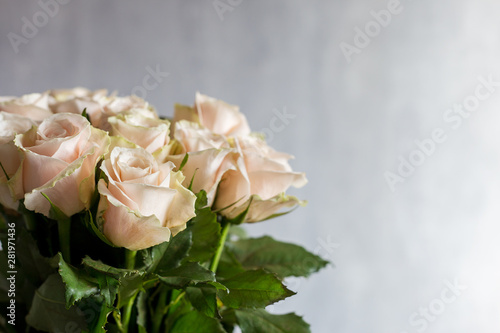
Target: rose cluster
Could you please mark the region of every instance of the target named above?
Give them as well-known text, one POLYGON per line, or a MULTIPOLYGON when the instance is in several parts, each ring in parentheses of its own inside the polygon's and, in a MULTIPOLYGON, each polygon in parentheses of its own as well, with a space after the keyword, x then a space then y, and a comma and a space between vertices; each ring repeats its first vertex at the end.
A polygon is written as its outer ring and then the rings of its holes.
POLYGON ((267 145, 262 135, 252 133, 246 119, 237 106, 200 94, 196 94, 194 106, 176 105, 173 119, 161 119, 154 108, 142 99, 135 96, 119 97, 103 90, 91 91, 80 87, 70 90, 55 90, 18 97, 0 97, 0 205, 16 211, 21 205, 26 209, 49 217, 52 208, 57 207, 66 217, 97 206, 96 223, 104 235, 113 245, 133 250, 144 249, 164 242, 186 227, 186 222, 195 216, 195 194, 203 190, 207 193, 207 204, 226 219, 242 218, 245 223, 265 220, 283 209, 289 209, 303 202, 284 193, 290 186, 301 187, 307 182, 304 173, 293 172, 288 162, 292 156, 278 152, 267 145))

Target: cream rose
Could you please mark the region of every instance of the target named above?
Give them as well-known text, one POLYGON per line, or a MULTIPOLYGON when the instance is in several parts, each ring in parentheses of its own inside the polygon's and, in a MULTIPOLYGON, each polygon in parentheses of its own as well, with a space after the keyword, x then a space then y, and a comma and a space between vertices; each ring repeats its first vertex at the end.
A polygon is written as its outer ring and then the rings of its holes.
POLYGON ((169 139, 170 121, 150 117, 149 110, 143 109, 131 109, 131 110, 109 118, 108 121, 111 126, 110 134, 114 136, 120 136, 152 153, 168 145, 169 139))
POLYGON ((50 204, 42 194, 46 195, 65 215, 70 216, 90 206, 90 200, 95 188, 95 170, 97 162, 106 151, 109 145, 109 137, 106 133, 91 126, 89 122, 82 115, 70 114, 56 114, 44 120, 38 128, 34 127, 26 133, 16 136, 15 141, 16 146, 22 150, 24 159, 21 165, 22 171, 22 184, 25 195, 24 203, 27 209, 44 214, 45 216, 49 216, 50 204))
POLYGON ((89 117, 93 126, 98 127, 101 120, 102 114, 104 111, 104 106, 107 101, 107 90, 103 90, 91 91, 85 88, 78 87, 73 89, 59 90, 54 90, 50 91, 50 98, 49 105, 53 113, 69 113, 82 114, 83 110, 85 110, 89 117))
POLYGON ((49 102, 51 110, 55 113, 72 113, 81 114, 85 108, 93 126, 105 130, 110 130, 110 126, 108 122, 108 118, 135 108, 141 108, 147 111, 150 117, 157 117, 154 109, 144 100, 136 96, 132 96, 118 97, 114 95, 108 96, 106 90, 91 91, 87 89, 78 87, 73 89, 65 90, 53 90, 49 93, 51 98, 49 102))
POLYGON ((49 107, 49 97, 48 93, 38 94, 40 93, 32 93, 34 94, 25 95, 19 98, 13 98, 0 101, 0 111, 2 111, 19 115, 32 119, 33 121, 40 122, 46 118, 52 115, 52 113, 49 107))
POLYGON ((183 148, 187 152, 195 152, 210 149, 232 148, 228 140, 225 136, 217 134, 207 129, 196 123, 182 120, 175 123, 174 138, 181 143, 183 148))
POLYGON ((207 193, 208 205, 212 205, 218 185, 224 173, 230 169, 234 169, 239 155, 236 149, 231 148, 230 144, 225 137, 214 133, 196 123, 183 120, 176 122, 174 138, 178 144, 174 154, 170 151, 171 154, 164 156, 160 154, 156 154, 157 158, 162 161, 172 161, 178 168, 184 159, 186 153, 189 157, 181 170, 186 177, 183 184, 186 186, 190 185, 193 192, 197 193, 204 189, 207 193))
POLYGON ((154 118, 158 118, 158 116, 153 106, 152 106, 142 98, 141 98, 134 95, 122 97, 112 96, 106 99, 99 125, 99 128, 109 131, 112 128, 108 122, 109 117, 115 116, 133 109, 141 109, 142 114, 147 117, 154 118))
POLYGON ((238 106, 232 105, 208 96, 196 93, 194 108, 183 106, 177 106, 174 115, 174 123, 181 120, 195 121, 204 127, 217 134, 228 136, 246 135, 250 134, 250 129, 246 118, 239 110, 238 106))
POLYGON ((24 133, 37 124, 30 119, 19 115, 0 111, 0 161, 1 165, 0 176, 0 204, 10 209, 17 210, 19 202, 18 200, 22 198, 24 194, 22 184, 22 179, 20 169, 22 155, 14 143, 15 135, 24 133))
POLYGON ((285 196, 284 193, 290 186, 301 187, 308 183, 304 173, 293 172, 287 161, 293 156, 277 152, 267 145, 262 138, 250 136, 235 138, 235 144, 240 154, 237 170, 228 170, 221 179, 214 208, 223 209, 221 213, 230 218, 235 217, 250 207, 245 222, 256 222, 267 218, 282 208, 294 206, 302 202, 292 196, 285 196))
POLYGON ((98 182, 98 189, 101 196, 98 209, 98 223, 104 234, 114 245, 124 247, 131 250, 144 249, 169 240, 171 234, 175 234, 184 229, 188 220, 195 216, 194 207, 196 198, 194 194, 181 185, 184 179, 182 173, 172 171, 175 167, 172 162, 158 163, 149 152, 141 148, 127 148, 115 147, 107 159, 102 163, 101 168, 107 177, 107 183, 103 178, 98 182))

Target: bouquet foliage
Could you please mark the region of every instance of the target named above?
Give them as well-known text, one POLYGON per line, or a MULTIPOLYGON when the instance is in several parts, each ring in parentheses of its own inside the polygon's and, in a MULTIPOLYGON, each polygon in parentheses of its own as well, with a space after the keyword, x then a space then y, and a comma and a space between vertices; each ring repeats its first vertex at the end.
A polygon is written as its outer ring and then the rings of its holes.
POLYGON ((56 90, 19 97, 0 97, 0 237, 2 248, 0 260, 2 314, 0 328, 4 332, 196 332, 232 332, 237 326, 245 333, 309 332, 309 325, 293 313, 278 315, 266 312, 265 307, 295 294, 283 284, 284 278, 308 276, 324 267, 327 262, 299 246, 274 240, 270 237, 248 238, 240 225, 267 220, 284 214, 305 202, 284 193, 290 186, 301 187, 307 182, 304 173, 293 172, 288 162, 290 155, 278 152, 269 147, 262 136, 251 132, 245 117, 237 107, 198 93, 193 107, 176 104, 173 119, 162 119, 147 102, 135 96, 119 97, 105 92, 77 88, 70 90, 56 90))

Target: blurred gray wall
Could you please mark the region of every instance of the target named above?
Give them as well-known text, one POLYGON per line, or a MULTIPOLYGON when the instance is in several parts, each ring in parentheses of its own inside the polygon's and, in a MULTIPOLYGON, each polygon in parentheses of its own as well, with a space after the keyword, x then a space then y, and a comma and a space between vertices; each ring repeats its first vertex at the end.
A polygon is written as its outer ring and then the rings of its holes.
POLYGON ((500 86, 500 39, 499 2, 491 0, 392 1, 207 0, 201 1, 59 0, 63 4, 44 10, 39 1, 0 1, 0 95, 18 95, 55 88, 80 86, 116 90, 122 95, 140 91, 164 115, 171 115, 174 102, 192 104, 196 90, 240 106, 255 131, 267 131, 278 113, 292 114, 272 134, 272 146, 295 155, 294 169, 307 172, 310 182, 305 188, 291 192, 310 201, 308 206, 277 220, 246 227, 252 235, 270 234, 278 239, 299 243, 336 264, 307 280, 289 280, 289 284, 299 294, 270 308, 273 313, 295 311, 306 318, 315 333, 500 332, 500 203, 500 86), (140 90, 150 70, 162 72, 155 90, 140 90), (400 166, 402 159, 418 166, 400 166), (29 31, 26 21, 39 26, 29 31))

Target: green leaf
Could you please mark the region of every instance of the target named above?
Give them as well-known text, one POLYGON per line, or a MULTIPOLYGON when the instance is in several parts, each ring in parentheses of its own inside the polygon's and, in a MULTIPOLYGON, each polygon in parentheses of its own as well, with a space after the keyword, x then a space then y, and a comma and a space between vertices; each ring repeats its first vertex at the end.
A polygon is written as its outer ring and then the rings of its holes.
POLYGON ((205 282, 208 284, 213 286, 218 290, 222 290, 226 291, 228 290, 227 287, 226 287, 222 284, 216 281, 212 281, 208 282, 205 282))
POLYGON ((268 236, 257 238, 245 239, 230 243, 228 246, 236 258, 246 270, 262 268, 275 273, 282 278, 284 277, 293 276, 299 277, 304 276, 306 277, 326 266, 328 262, 320 257, 309 252, 297 245, 277 241, 268 236))
POLYGON ((118 278, 128 273, 134 272, 136 271, 119 268, 114 267, 106 264, 101 261, 97 261, 87 256, 82 260, 83 266, 87 268, 88 271, 93 272, 102 273, 113 277, 118 278))
POLYGON ((216 297, 217 289, 212 285, 200 283, 194 286, 188 286, 186 289, 186 294, 193 307, 202 313, 209 317, 220 317, 217 310, 217 301, 216 297))
POLYGON ((164 329, 160 332, 172 332, 172 328, 175 324, 179 318, 188 313, 193 312, 192 306, 186 298, 182 297, 177 304, 171 304, 169 309, 168 314, 164 322, 164 329))
POLYGON ((224 308, 222 312, 221 313, 222 317, 221 322, 224 328, 227 332, 233 332, 235 327, 237 326, 237 320, 233 309, 228 308, 224 308))
POLYGON ((145 279, 145 272, 132 272, 123 276, 119 279, 118 300, 118 308, 119 308, 125 305, 131 297, 133 297, 138 291, 138 290, 142 289, 143 283, 145 279))
POLYGON ((189 155, 190 154, 186 153, 179 167, 178 171, 182 171, 183 168, 188 161, 189 155))
POLYGON ((234 254, 229 250, 227 245, 231 243, 225 243, 227 244, 222 253, 217 270, 217 277, 228 278, 240 273, 244 272, 245 270, 234 254))
POLYGON ((91 276, 97 279, 99 285, 100 293, 104 298, 108 306, 112 306, 118 294, 118 306, 119 308, 125 304, 132 297, 137 293, 137 290, 141 288, 146 275, 146 273, 135 270, 130 270, 113 267, 103 263, 100 261, 96 261, 88 257, 84 257, 82 263, 91 276))
POLYGON ((209 207, 196 210, 196 216, 187 224, 192 233, 193 243, 189 253, 188 259, 194 261, 199 261, 201 262, 210 260, 214 256, 219 244, 221 236, 221 227, 217 220, 217 215, 212 212, 209 207))
POLYGON ((208 317, 199 312, 195 311, 192 311, 180 317, 175 323, 170 333, 201 333, 199 332, 208 333, 226 333, 219 321, 216 319, 208 317))
POLYGON ((85 330, 87 326, 85 319, 85 314, 76 307, 66 309, 65 295, 66 291, 60 275, 56 274, 51 274, 35 293, 31 307, 26 319, 27 324, 40 331, 53 332, 61 332, 85 330))
POLYGON ((195 177, 198 170, 199 169, 195 169, 193 175, 191 179, 188 187, 186 188, 191 191, 192 191, 192 187, 194 180, 195 177))
POLYGON ((70 265, 65 262, 61 254, 59 252, 59 273, 66 287, 66 307, 70 308, 75 302, 87 297, 97 294, 99 291, 98 285, 93 281, 92 282, 89 275, 85 271, 77 269, 70 265))
POLYGON ((178 267, 183 259, 186 258, 193 243, 191 230, 186 229, 171 238, 168 247, 164 252, 156 267, 154 271, 160 275, 167 271, 172 269, 178 267))
POLYGON ((243 333, 310 333, 309 325, 300 317, 292 313, 281 315, 274 315, 260 309, 253 310, 247 309, 234 310, 239 325, 243 333))
POLYGON ((91 122, 90 118, 87 112, 87 108, 83 108, 85 109, 82 111, 82 116, 88 120, 90 122, 91 122))
POLYGON ((104 299, 106 306, 112 307, 116 298, 118 291, 119 281, 116 279, 107 275, 102 274, 98 276, 98 282, 100 294, 104 299))
POLYGON ((205 268, 198 263, 191 262, 187 262, 179 267, 162 273, 159 277, 162 282, 172 287, 181 288, 192 282, 198 283, 199 282, 204 282, 215 281, 215 274, 211 271, 205 268))
POLYGON ((200 210, 207 207, 208 201, 207 194, 205 190, 200 190, 196 195, 195 210, 200 210))
POLYGON ((226 291, 218 291, 218 296, 225 305, 231 308, 263 308, 268 305, 284 299, 295 294, 284 286, 282 282, 273 274, 262 270, 252 270, 238 274, 221 282, 230 290, 226 291))
POLYGON ((143 264, 148 272, 153 272, 156 268, 164 255, 169 245, 168 241, 143 250, 139 250, 138 253, 142 259, 143 264))
POLYGON ((236 225, 232 225, 230 228, 229 233, 231 238, 244 239, 248 237, 246 232, 245 229, 240 226, 236 225))

